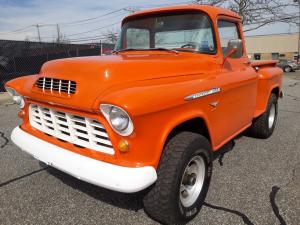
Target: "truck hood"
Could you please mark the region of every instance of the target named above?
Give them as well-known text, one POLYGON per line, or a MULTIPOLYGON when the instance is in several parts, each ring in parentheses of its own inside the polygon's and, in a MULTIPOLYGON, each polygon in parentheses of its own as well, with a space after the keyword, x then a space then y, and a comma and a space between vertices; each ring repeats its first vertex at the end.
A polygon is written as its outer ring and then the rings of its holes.
MULTIPOLYGON (((215 67, 215 61, 211 61, 212 56, 200 56, 200 54, 184 53, 175 54, 166 52, 159 53, 130 53, 106 56, 84 57, 63 59, 50 61, 44 64, 38 77, 47 77, 75 81, 77 85, 76 93, 71 96, 67 101, 56 96, 45 95, 43 100, 50 101, 54 103, 62 104, 71 107, 81 108, 87 110, 92 108, 94 102, 101 93, 111 87, 130 82, 134 85, 136 81, 155 79, 179 76, 197 75, 207 72, 207 68, 211 69, 215 67)), ((39 93, 38 99, 41 99, 41 93, 39 93)))

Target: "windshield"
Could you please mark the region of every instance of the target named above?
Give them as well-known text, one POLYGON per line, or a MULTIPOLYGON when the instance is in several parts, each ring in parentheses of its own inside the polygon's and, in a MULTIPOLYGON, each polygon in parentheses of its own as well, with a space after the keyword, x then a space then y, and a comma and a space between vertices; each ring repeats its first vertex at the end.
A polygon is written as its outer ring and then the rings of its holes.
POLYGON ((172 49, 186 51, 196 51, 202 53, 212 54, 216 52, 212 26, 208 16, 199 12, 193 12, 191 13, 187 13, 163 15, 139 18, 130 20, 125 22, 122 27, 121 34, 115 48, 116 51, 127 49, 153 49, 157 48, 164 49, 172 49))

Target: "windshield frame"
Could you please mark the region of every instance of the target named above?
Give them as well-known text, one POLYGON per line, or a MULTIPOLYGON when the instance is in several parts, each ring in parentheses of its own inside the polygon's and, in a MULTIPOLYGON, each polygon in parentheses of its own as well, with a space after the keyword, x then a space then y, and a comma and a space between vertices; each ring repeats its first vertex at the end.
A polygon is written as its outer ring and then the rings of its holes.
MULTIPOLYGON (((175 50, 179 52, 187 52, 199 54, 212 55, 217 55, 218 53, 218 45, 217 41, 216 36, 215 26, 210 16, 206 12, 199 10, 187 10, 185 11, 176 11, 168 12, 152 13, 145 15, 139 15, 131 17, 125 18, 122 23, 121 31, 117 42, 114 49, 115 52, 122 50, 126 51, 126 48, 121 48, 122 44, 122 43, 126 37, 126 32, 124 32, 124 26, 127 22, 144 19, 156 17, 160 17, 178 15, 179 15, 200 14, 206 17, 206 18, 209 23, 212 33, 213 42, 214 46, 214 51, 208 52, 202 52, 198 50, 194 50, 175 48, 168 48, 171 50, 175 50)), ((151 48, 147 49, 147 48, 140 49, 144 51, 148 50, 151 51, 151 48)))

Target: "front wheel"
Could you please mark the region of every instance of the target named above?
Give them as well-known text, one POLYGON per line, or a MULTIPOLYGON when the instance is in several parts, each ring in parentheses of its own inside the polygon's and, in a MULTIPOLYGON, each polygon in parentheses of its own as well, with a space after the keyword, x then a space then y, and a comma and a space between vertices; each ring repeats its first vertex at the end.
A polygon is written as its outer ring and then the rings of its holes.
POLYGON ((198 134, 190 132, 182 132, 173 137, 166 145, 157 171, 158 175, 157 181, 144 198, 145 211, 154 219, 164 224, 184 224, 194 218, 200 210, 204 202, 210 182, 212 171, 212 164, 210 158, 210 153, 211 149, 209 141, 204 137, 198 134))

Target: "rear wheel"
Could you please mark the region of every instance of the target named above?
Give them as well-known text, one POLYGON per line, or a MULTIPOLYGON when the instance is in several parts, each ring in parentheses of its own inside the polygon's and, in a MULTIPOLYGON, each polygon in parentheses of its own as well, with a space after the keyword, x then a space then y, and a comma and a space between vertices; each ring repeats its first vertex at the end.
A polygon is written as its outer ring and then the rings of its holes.
POLYGON ((204 202, 208 189, 212 172, 212 164, 210 160, 210 153, 211 149, 210 144, 206 138, 198 134, 187 132, 182 132, 173 137, 166 145, 157 171, 158 175, 157 181, 144 198, 145 211, 154 219, 164 224, 183 224, 194 218, 200 210, 204 202))
POLYGON ((276 95, 272 93, 270 97, 268 102, 267 109, 262 115, 254 120, 252 125, 250 128, 250 132, 251 136, 264 139, 270 137, 274 131, 277 119, 278 109, 278 100, 276 95))

